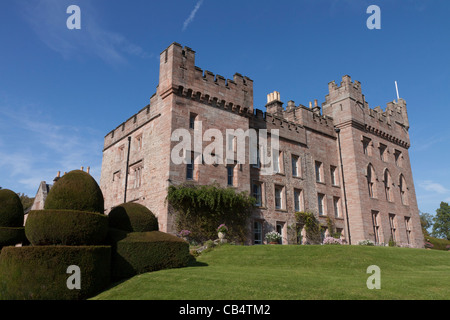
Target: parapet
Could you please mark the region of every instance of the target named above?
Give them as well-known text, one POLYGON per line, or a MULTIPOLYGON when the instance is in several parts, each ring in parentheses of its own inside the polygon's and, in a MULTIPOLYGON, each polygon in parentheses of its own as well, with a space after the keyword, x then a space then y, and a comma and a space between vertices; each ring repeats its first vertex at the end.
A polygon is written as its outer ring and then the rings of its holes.
POLYGON ((158 92, 162 99, 168 96, 169 94, 178 92, 180 89, 192 92, 193 96, 205 97, 209 100, 215 98, 219 101, 224 101, 228 105, 239 106, 239 108, 246 109, 253 111, 253 81, 249 78, 238 73, 234 74, 233 79, 227 79, 224 77, 207 70, 204 71, 195 65, 195 51, 188 47, 183 47, 177 43, 173 43, 160 54, 160 74, 158 92))

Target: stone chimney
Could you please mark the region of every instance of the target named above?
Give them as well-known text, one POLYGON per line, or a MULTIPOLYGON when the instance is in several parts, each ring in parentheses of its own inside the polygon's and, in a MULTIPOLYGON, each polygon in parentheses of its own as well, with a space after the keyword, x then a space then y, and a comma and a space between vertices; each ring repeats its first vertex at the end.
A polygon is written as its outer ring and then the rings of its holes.
POLYGON ((275 114, 281 114, 284 110, 283 106, 283 102, 280 101, 280 93, 276 91, 272 92, 267 95, 267 100, 266 109, 268 113, 275 114))

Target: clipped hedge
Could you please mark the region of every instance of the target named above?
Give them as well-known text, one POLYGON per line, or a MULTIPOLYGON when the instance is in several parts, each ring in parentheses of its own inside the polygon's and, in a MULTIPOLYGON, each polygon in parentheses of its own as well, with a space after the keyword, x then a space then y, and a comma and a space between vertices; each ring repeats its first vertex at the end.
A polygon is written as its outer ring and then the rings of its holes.
POLYGON ((142 273, 164 269, 183 267, 187 266, 190 258, 189 249, 189 244, 180 238, 159 231, 143 232, 135 232, 127 233, 123 231, 114 229, 110 229, 109 237, 112 244, 111 276, 115 279, 127 278, 142 273))
POLYGON ((24 211, 23 206, 18 195, 14 192, 8 189, 0 189, 0 227, 22 227, 24 220, 24 211))
POLYGON ((101 190, 94 178, 89 174, 81 170, 73 170, 66 174, 58 180, 50 190, 46 199, 44 207, 45 209, 70 210, 75 210, 93 212, 104 213, 104 198, 101 190))
POLYGON ((75 246, 103 244, 108 232, 108 217, 102 214, 97 213, 73 210, 39 210, 35 211, 31 211, 28 215, 25 227, 25 235, 32 245, 75 245, 75 246))
POLYGON ((25 234, 24 229, 23 227, 15 228, 4 227, 0 227, 0 249, 5 246, 12 246, 19 243, 23 243, 25 240, 25 234))
POLYGON ((1 252, 0 259, 0 300, 21 300, 25 299, 46 300, 76 300, 85 299, 98 293, 106 288, 110 280, 110 266, 111 248, 107 246, 30 246, 26 247, 4 247, 1 252), (80 267, 81 279, 81 289, 68 290, 67 281, 72 274, 67 272, 67 268, 72 265, 80 267))
POLYGON ((136 203, 124 203, 112 209, 108 216, 109 218, 109 226, 113 228, 131 232, 139 232, 158 231, 158 221, 154 214, 146 207, 140 204, 136 203))

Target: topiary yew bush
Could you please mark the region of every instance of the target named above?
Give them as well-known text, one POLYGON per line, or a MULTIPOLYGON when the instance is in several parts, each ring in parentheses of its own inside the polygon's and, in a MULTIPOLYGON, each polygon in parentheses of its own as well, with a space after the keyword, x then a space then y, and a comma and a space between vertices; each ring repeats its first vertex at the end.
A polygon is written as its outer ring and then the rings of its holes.
POLYGON ((0 227, 23 227, 24 219, 24 213, 23 206, 18 195, 14 192, 8 189, 0 189, 0 227))
POLYGON ((110 283, 110 268, 111 246, 27 246, 25 247, 4 247, 1 252, 0 259, 0 300, 18 300, 31 299, 54 300, 74 300, 85 299, 98 293, 110 283), (67 272, 68 267, 76 264, 80 269, 81 288, 70 290, 67 285, 67 281, 70 276, 67 272))
POLYGON ((113 228, 131 232, 137 232, 158 231, 158 221, 154 214, 146 207, 140 204, 136 203, 124 203, 112 209, 108 216, 109 218, 109 226, 113 228))
POLYGON ((110 229, 109 238, 112 245, 111 276, 116 279, 121 279, 131 277, 135 275, 147 272, 171 268, 186 267, 190 259, 189 248, 189 244, 183 240, 175 236, 162 232, 157 231, 145 232, 134 232, 128 233, 124 231, 115 229, 110 229))
POLYGON ((4 246, 9 246, 24 242, 25 238, 25 234, 24 229, 23 227, 18 228, 0 227, 0 249, 4 246))
POLYGON ((75 210, 93 212, 104 213, 104 198, 101 190, 94 178, 89 174, 81 170, 73 170, 66 174, 58 180, 50 190, 45 202, 44 209, 71 210, 75 210))
POLYGON ((102 214, 82 211, 70 210, 40 210, 29 212, 25 227, 25 235, 32 245, 78 245, 76 246, 102 244, 106 237, 108 232, 108 217, 102 214))

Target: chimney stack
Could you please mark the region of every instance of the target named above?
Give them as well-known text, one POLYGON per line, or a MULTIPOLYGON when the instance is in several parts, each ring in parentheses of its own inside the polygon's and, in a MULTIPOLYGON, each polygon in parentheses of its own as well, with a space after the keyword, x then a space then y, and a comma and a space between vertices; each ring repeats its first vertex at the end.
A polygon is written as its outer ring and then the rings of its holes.
POLYGON ((283 108, 283 104, 280 100, 280 93, 276 91, 272 92, 267 95, 267 100, 266 109, 268 113, 274 114, 281 113, 285 110, 283 108))

